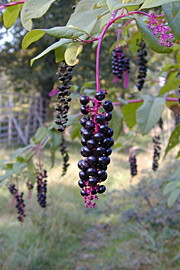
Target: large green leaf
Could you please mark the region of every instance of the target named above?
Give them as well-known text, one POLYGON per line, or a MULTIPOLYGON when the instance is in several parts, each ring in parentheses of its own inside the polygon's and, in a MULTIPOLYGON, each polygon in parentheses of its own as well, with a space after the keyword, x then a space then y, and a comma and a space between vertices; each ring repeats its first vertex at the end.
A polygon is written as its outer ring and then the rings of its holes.
POLYGON ((178 0, 178 3, 171 4, 167 4, 163 5, 163 10, 165 14, 169 25, 172 30, 173 33, 175 38, 180 42, 180 3, 178 0))
POLYGON ((128 105, 124 105, 122 108, 122 112, 124 120, 126 123, 126 124, 129 128, 133 128, 136 124, 137 123, 136 120, 136 112, 138 108, 143 104, 140 103, 129 103, 128 105))
POLYGON ((63 27, 56 27, 49 29, 37 29, 33 30, 26 34, 26 35, 23 40, 22 47, 24 50, 30 45, 34 42, 38 40, 44 36, 44 34, 48 34, 51 36, 53 36, 59 38, 71 38, 73 39, 78 37, 84 34, 84 32, 82 32, 78 31, 66 26, 61 26, 63 27))
POLYGON ((136 111, 136 119, 139 126, 140 130, 142 134, 143 135, 147 134, 158 122, 161 117, 162 114, 165 107, 165 99, 160 97, 157 97, 155 98, 148 95, 143 95, 142 97, 144 101, 142 106, 136 111))
POLYGON ((46 127, 42 126, 40 127, 39 127, 34 137, 34 140, 36 144, 39 144, 48 134, 48 129, 46 127))
POLYGON ((152 32, 147 26, 147 24, 140 20, 136 18, 136 23, 139 31, 141 35, 144 40, 149 46, 151 49, 158 53, 170 53, 174 50, 173 49, 165 46, 160 45, 157 37, 154 36, 152 32))
POLYGON ((20 4, 16 5, 7 7, 4 13, 3 14, 3 19, 5 28, 8 29, 15 23, 17 19, 22 8, 23 4, 20 4))
POLYGON ((169 75, 168 73, 166 84, 162 87, 160 91, 160 95, 163 95, 168 92, 172 90, 177 90, 180 83, 180 79, 177 77, 178 73, 178 71, 176 70, 172 70, 174 71, 169 72, 169 75))
POLYGON ((28 172, 27 170, 28 179, 32 182, 33 186, 34 185, 36 180, 36 169, 32 160, 32 159, 28 162, 27 167, 28 172))
POLYGON ((169 207, 172 207, 179 197, 180 195, 180 188, 177 189, 172 192, 171 193, 169 197, 168 198, 167 203, 169 207))
POLYGON ((165 4, 168 3, 179 1, 180 0, 145 0, 143 5, 142 5, 141 9, 150 8, 157 7, 165 4))
POLYGON ((38 60, 39 59, 50 52, 50 51, 54 50, 59 47, 69 43, 72 41, 69 39, 61 39, 61 40, 55 43, 50 46, 45 50, 41 53, 32 59, 31 60, 31 66, 33 65, 34 61, 38 60))
POLYGON ((90 34, 91 32, 94 28, 97 22, 98 18, 107 12, 109 12, 108 7, 104 6, 104 5, 98 8, 95 8, 95 5, 98 4, 99 0, 92 0, 87 2, 87 0, 83 0, 79 2, 78 3, 75 10, 75 11, 71 16, 67 24, 67 26, 72 26, 84 31, 90 34))
POLYGON ((112 120, 110 122, 109 127, 111 127, 113 129, 114 133, 113 137, 115 141, 116 140, 117 140, 121 132, 122 128, 123 119, 122 115, 120 111, 116 109, 116 110, 114 109, 112 113, 112 120))
POLYGON ((177 145, 179 144, 180 130, 180 124, 177 125, 177 126, 173 131, 170 137, 167 148, 166 147, 164 158, 165 158, 168 152, 177 145))
POLYGON ((127 7, 136 6, 138 6, 144 2, 144 0, 132 0, 134 1, 130 0, 132 1, 128 0, 106 0, 108 6, 110 11, 112 12, 119 9, 127 7))
POLYGON ((29 31, 32 29, 32 19, 38 18, 44 15, 47 11, 53 2, 57 1, 55 0, 26 0, 23 6, 21 13, 21 20, 23 27, 29 31))

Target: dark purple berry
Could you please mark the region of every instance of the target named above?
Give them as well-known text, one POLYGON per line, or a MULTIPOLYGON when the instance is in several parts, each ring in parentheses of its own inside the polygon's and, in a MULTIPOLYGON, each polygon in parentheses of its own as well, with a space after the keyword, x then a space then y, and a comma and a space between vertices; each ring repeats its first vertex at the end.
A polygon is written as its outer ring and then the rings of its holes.
POLYGON ((89 149, 92 149, 96 147, 97 143, 94 139, 89 139, 91 140, 88 140, 86 144, 89 149))
POLYGON ((104 138, 104 135, 102 133, 98 132, 99 133, 94 134, 94 139, 98 142, 102 142, 104 138))
POLYGON ((87 105, 89 102, 89 97, 88 97, 84 95, 83 94, 80 98, 80 103, 83 105, 87 105))
POLYGON ((90 165, 92 165, 96 163, 97 162, 97 158, 95 156, 91 156, 89 157, 88 158, 87 163, 90 165))
POLYGON ((105 120, 105 119, 104 115, 98 114, 96 117, 96 122, 99 124, 103 124, 105 120))
POLYGON ((82 114, 86 115, 90 112, 88 112, 88 108, 84 105, 82 105, 80 109, 82 114))
POLYGON ((97 170, 93 168, 89 168, 86 173, 87 173, 88 176, 96 176, 97 174, 97 170))
POLYGON ((112 113, 110 112, 105 112, 104 117, 105 115, 105 121, 110 121, 112 118, 112 113))
POLYGON ((97 184, 98 180, 94 177, 90 178, 89 177, 88 185, 90 186, 94 186, 94 188, 97 184))
POLYGON ((105 97, 105 93, 101 91, 99 93, 98 91, 95 95, 95 98, 100 101, 102 101, 105 97))
POLYGON ((83 147, 81 148, 81 152, 82 156, 86 157, 91 156, 92 152, 86 145, 85 147, 83 147))
POLYGON ((85 125, 88 130, 94 130, 95 126, 95 124, 93 122, 89 120, 89 121, 86 122, 86 125, 85 125))
POLYGON ((113 105, 111 101, 107 100, 105 101, 104 102, 103 106, 105 110, 105 111, 110 112, 113 110, 113 105))
POLYGON ((104 185, 100 185, 98 189, 98 193, 102 194, 103 193, 105 192, 106 188, 104 185))
POLYGON ((83 188, 81 191, 81 194, 83 197, 88 195, 83 188))
POLYGON ((80 171, 79 173, 79 177, 83 180, 88 180, 89 178, 87 174, 83 171, 80 171))
POLYGON ((85 185, 84 181, 83 181, 81 178, 78 182, 79 187, 83 188, 85 185))

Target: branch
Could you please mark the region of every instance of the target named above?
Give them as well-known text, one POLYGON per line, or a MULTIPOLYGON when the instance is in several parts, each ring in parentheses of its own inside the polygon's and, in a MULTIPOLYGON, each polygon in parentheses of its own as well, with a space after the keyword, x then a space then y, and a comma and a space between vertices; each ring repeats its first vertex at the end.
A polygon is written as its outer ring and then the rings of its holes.
POLYGON ((26 0, 22 0, 22 1, 13 2, 6 4, 0 3, 0 10, 6 8, 10 6, 12 6, 20 4, 24 4, 26 0))

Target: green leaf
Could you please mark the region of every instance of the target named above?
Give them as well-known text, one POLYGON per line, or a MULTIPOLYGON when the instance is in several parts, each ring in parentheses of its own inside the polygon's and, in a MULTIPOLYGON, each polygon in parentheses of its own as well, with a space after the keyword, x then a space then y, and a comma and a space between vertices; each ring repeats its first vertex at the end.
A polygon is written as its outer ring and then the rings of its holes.
POLYGON ((74 123, 73 124, 70 131, 71 138, 73 141, 76 137, 81 138, 80 134, 81 126, 80 122, 79 121, 74 123))
POLYGON ((9 178, 12 177, 13 173, 14 173, 13 170, 9 170, 6 172, 7 173, 1 176, 0 177, 0 182, 4 181, 4 180, 9 178))
POLYGON ((157 37, 154 36, 152 32, 147 26, 147 24, 140 20, 136 18, 136 23, 139 31, 141 35, 144 40, 149 46, 151 49, 158 53, 170 53, 174 50, 171 48, 169 48, 165 46, 160 45, 157 37))
POLYGON ((160 95, 163 95, 168 92, 172 90, 177 90, 179 86, 180 82, 180 80, 178 77, 177 79, 178 71, 176 70, 169 72, 167 78, 166 84, 162 87, 160 91, 160 95))
POLYGON ((169 193, 170 193, 178 187, 177 183, 178 185, 177 181, 173 181, 169 183, 165 186, 165 188, 163 192, 164 196, 165 196, 169 193))
POLYGON ((119 9, 127 7, 136 6, 138 6, 144 2, 144 0, 130 0, 132 1, 128 0, 106 0, 108 6, 110 11, 112 12, 119 9))
POLYGON ((172 207, 177 200, 180 194, 180 188, 175 190, 170 194, 170 195, 167 201, 168 206, 171 207, 172 207))
POLYGON ((136 124, 137 123, 136 120, 136 112, 138 108, 143 104, 139 103, 129 103, 129 104, 122 107, 122 112, 124 120, 126 123, 126 124, 129 128, 133 128, 136 124))
POLYGON ((82 52, 83 46, 79 43, 77 42, 77 43, 70 44, 66 51, 65 52, 65 59, 66 63, 70 66, 73 66, 79 63, 79 59, 78 61, 77 56, 82 52))
POLYGON ((42 126, 40 127, 39 127, 36 133, 34 139, 35 137, 35 143, 37 144, 41 142, 47 135, 48 134, 47 131, 48 131, 46 127, 42 126))
POLYGON ((121 112, 119 110, 115 110, 115 108, 112 113, 112 120, 110 122, 109 127, 111 127, 113 129, 114 133, 113 137, 115 141, 117 140, 121 132, 122 128, 123 118, 121 112))
POLYGON ((64 55, 67 48, 67 46, 62 46, 55 49, 55 55, 56 63, 60 62, 64 60, 64 55))
POLYGON ((84 34, 84 32, 82 32, 78 31, 66 26, 61 26, 63 27, 56 27, 49 29, 38 29, 32 30, 28 33, 26 35, 23 40, 22 46, 24 50, 30 45, 34 42, 38 40, 44 36, 44 34, 47 34, 54 37, 61 38, 68 38, 73 39, 78 37, 84 34))
MULTIPOLYGON (((175 38, 180 42, 180 30, 179 32, 180 26, 180 3, 172 4, 172 3, 170 4, 166 4, 162 6, 164 12, 167 19, 169 25, 175 38)), ((170 2, 172 2, 171 0, 170 2)))
POLYGON ((75 10, 75 11, 71 16, 67 24, 67 26, 72 26, 84 31, 87 33, 91 34, 91 33, 95 26, 99 17, 103 15, 106 12, 108 12, 108 8, 106 6, 102 6, 98 8, 94 8, 97 3, 98 5, 99 0, 92 0, 87 2, 87 0, 83 0, 79 2, 78 3, 75 10))
POLYGON ((144 3, 141 8, 142 9, 157 7, 163 5, 167 3, 179 1, 180 0, 145 0, 144 3))
POLYGON ((19 162, 15 162, 17 163, 13 164, 13 172, 17 175, 19 175, 20 174, 22 169, 28 165, 25 163, 19 162))
POLYGON ((176 157, 177 160, 180 156, 180 151, 179 151, 176 157))
POLYGON ((48 135, 50 136, 51 142, 51 148, 53 148, 55 150, 59 147, 62 141, 62 135, 54 128, 50 130, 48 130, 48 135))
POLYGON ((25 50, 34 42, 38 40, 44 36, 45 32, 41 30, 34 30, 30 31, 29 33, 27 33, 22 42, 22 46, 23 50, 25 50))
POLYGON ((53 2, 57 1, 55 0, 26 0, 23 6, 21 13, 21 20, 23 27, 29 31, 32 29, 32 19, 38 18, 44 15, 47 11, 53 2))
POLYGON ((19 14, 22 8, 23 4, 20 4, 16 5, 7 7, 4 13, 3 14, 3 19, 5 28, 8 29, 15 23, 19 16, 19 14))
POLYGON ((61 39, 61 40, 55 43, 48 47, 48 48, 38 55, 31 60, 31 66, 33 65, 34 61, 38 60, 39 59, 51 51, 54 50, 59 47, 66 44, 71 43, 71 40, 69 39, 61 39))
POLYGON ((76 116, 78 115, 76 114, 72 115, 69 115, 68 117, 68 121, 66 125, 67 126, 69 126, 76 122, 77 122, 77 118, 81 118, 76 116))
POLYGON ((180 68, 180 51, 179 51, 176 57, 177 59, 177 61, 180 68))
POLYGON ((27 167, 28 172, 27 170, 28 179, 33 183, 31 184, 35 184, 36 178, 36 170, 33 162, 32 159, 28 162, 27 167))
POLYGON ((168 152, 177 145, 179 144, 180 130, 180 124, 177 125, 177 126, 173 131, 170 137, 167 148, 166 147, 164 158, 165 158, 168 152))
POLYGON ((143 135, 147 134, 158 122, 161 117, 162 114, 165 107, 165 99, 160 97, 157 97, 155 98, 148 95, 143 95, 142 97, 144 101, 142 105, 136 112, 136 119, 139 126, 140 130, 142 134, 143 135))

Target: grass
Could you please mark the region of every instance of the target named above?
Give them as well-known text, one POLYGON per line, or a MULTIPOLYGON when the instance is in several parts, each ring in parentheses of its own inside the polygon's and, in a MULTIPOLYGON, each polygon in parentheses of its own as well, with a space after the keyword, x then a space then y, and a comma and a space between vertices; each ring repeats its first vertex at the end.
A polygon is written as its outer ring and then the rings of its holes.
MULTIPOLYGON (((178 224, 180 220, 177 213, 167 210, 174 225, 170 225, 166 222, 163 226, 156 225, 158 217, 164 219, 162 208, 166 206, 162 194, 162 188, 164 182, 177 166, 173 159, 168 159, 156 174, 151 172, 151 155, 142 153, 138 155, 140 175, 134 178, 132 184, 129 173, 128 154, 113 153, 111 165, 108 170, 109 178, 106 184, 107 188, 106 194, 99 196, 96 209, 85 209, 77 182, 78 169, 76 165, 80 157, 79 153, 80 145, 75 142, 71 146, 71 165, 66 176, 61 179, 61 155, 57 155, 55 168, 51 169, 47 167, 49 176, 47 206, 46 210, 41 209, 36 201, 35 189, 32 199, 28 200, 26 195, 26 215, 25 221, 21 226, 16 219, 16 212, 15 207, 9 208, 11 197, 6 188, 2 187, 0 191, 0 269, 5 270, 100 270, 179 270, 180 266, 178 255, 180 251, 179 244, 180 236, 178 224), (155 212, 151 213, 146 201, 140 193, 136 194, 140 188, 144 192, 148 193, 154 208, 160 213, 155 216, 155 212), (151 216, 155 221, 151 222, 144 219, 151 216), (162 204, 158 206, 161 199, 162 204)), ((1 155, 7 158, 12 149, 1 149, 1 155)), ((49 153, 45 150, 43 164, 49 164, 49 153)), ((25 191, 25 185, 21 182, 20 188, 25 191)))

